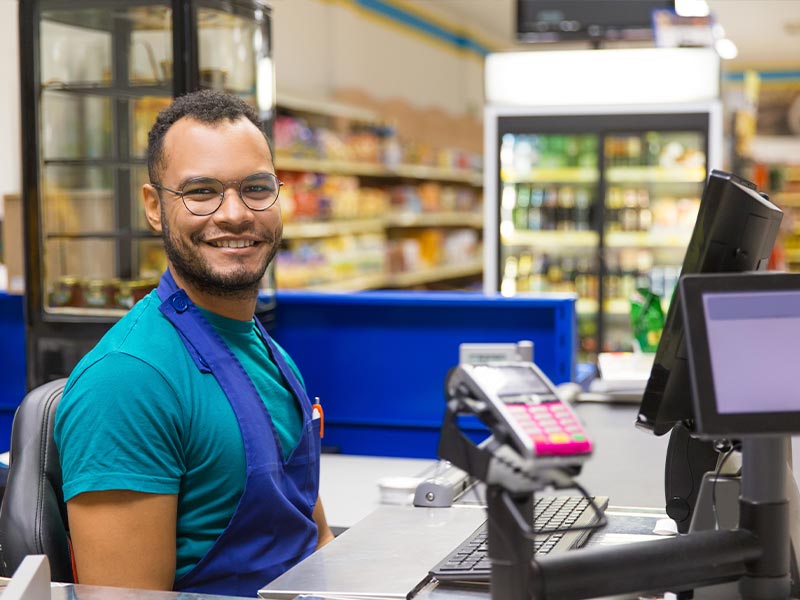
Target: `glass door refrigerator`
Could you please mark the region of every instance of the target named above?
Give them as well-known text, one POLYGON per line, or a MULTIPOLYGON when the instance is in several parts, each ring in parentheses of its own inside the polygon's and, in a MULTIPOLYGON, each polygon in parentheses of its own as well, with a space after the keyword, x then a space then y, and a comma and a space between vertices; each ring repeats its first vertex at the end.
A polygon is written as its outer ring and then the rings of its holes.
POLYGON ((269 8, 257 0, 33 0, 19 3, 20 35, 23 215, 25 227, 27 383, 29 388, 68 374, 79 359, 128 308, 156 285, 165 263, 160 239, 147 228, 141 203, 141 185, 148 181, 146 162, 147 134, 158 113, 173 97, 200 88, 220 88, 240 95, 257 107, 263 119, 271 124, 274 108, 274 78, 272 73, 269 8))
POLYGON ((694 105, 613 107, 577 107, 562 111, 511 107, 487 107, 485 117, 485 291, 511 295, 547 292, 576 293, 580 359, 593 361, 599 351, 634 351, 636 343, 631 326, 631 299, 640 287, 654 292, 666 305, 675 286, 709 166, 720 166, 721 125, 720 108, 715 102, 694 105))

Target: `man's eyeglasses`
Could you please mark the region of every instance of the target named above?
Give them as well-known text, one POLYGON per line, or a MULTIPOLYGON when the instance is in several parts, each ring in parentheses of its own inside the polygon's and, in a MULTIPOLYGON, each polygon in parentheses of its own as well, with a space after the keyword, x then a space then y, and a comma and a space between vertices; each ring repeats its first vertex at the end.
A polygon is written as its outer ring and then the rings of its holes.
POLYGON ((278 198, 280 188, 283 184, 273 173, 256 173, 245 178, 241 182, 237 181, 222 182, 214 178, 200 177, 189 179, 182 184, 179 190, 171 189, 156 183, 150 183, 155 188, 180 196, 187 210, 197 216, 208 216, 217 211, 223 202, 225 190, 229 185, 236 185, 240 200, 251 210, 260 212, 267 210, 275 204, 278 198))

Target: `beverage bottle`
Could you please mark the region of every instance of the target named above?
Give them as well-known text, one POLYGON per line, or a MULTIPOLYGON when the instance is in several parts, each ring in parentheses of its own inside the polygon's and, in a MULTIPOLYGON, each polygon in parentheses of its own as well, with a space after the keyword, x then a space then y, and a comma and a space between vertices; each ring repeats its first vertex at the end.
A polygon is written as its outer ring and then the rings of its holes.
POLYGON ((545 189, 542 210, 542 216, 541 218, 543 230, 552 230, 556 229, 557 223, 557 216, 556 212, 558 203, 558 187, 549 187, 545 189))
POLYGON ((568 292, 575 292, 576 288, 575 282, 576 276, 576 261, 575 257, 565 256, 562 261, 563 277, 563 291, 568 292))
POLYGON ((501 143, 500 157, 501 173, 509 173, 514 168, 514 150, 515 140, 513 134, 508 133, 503 135, 501 143))
POLYGON ((645 133, 645 164, 648 166, 658 166, 660 162, 661 146, 661 136, 659 132, 653 131, 649 131, 645 133))
POLYGON ((513 167, 515 174, 519 177, 529 177, 533 164, 533 148, 531 143, 530 136, 522 135, 518 136, 514 146, 513 167))
POLYGON ((590 297, 590 264, 587 258, 580 258, 576 263, 575 269, 574 284, 575 292, 582 298, 586 298, 590 297))
POLYGON ((615 299, 619 298, 620 292, 620 283, 619 262, 616 256, 612 255, 607 260, 607 272, 605 282, 605 295, 607 299, 615 299))
POLYGON ((589 189, 582 187, 576 189, 575 198, 575 210, 574 215, 575 229, 580 230, 591 230, 590 209, 591 199, 589 189))
POLYGON ((538 231, 542 229, 542 210, 544 198, 544 189, 538 186, 532 186, 531 190, 530 205, 528 213, 528 228, 532 231, 538 231))
POLYGON ((593 135, 585 135, 581 136, 580 145, 579 166, 584 167, 597 167, 597 138, 593 135))
POLYGON ((516 204, 516 190, 514 185, 508 184, 504 184, 501 199, 501 223, 514 223, 513 217, 516 204))
POLYGON ((520 184, 517 187, 516 205, 514 209, 513 220, 515 229, 519 231, 526 230, 528 227, 528 212, 530 200, 530 188, 528 185, 520 184))
POLYGON ((561 260, 557 257, 550 259, 548 264, 546 277, 549 288, 553 291, 560 290, 563 279, 563 269, 561 264, 561 260))
POLYGON ((608 188, 605 215, 605 229, 610 232, 618 231, 621 229, 620 216, 620 212, 622 205, 622 190, 616 186, 608 188))
POLYGON ((530 291, 535 292, 543 292, 545 287, 544 276, 545 263, 546 255, 537 255, 534 256, 531 270, 530 291))
POLYGON ((636 190, 632 188, 626 188, 622 194, 622 207, 620 215, 621 229, 624 231, 634 231, 638 229, 638 203, 636 190))
POLYGON ((500 291, 503 296, 511 296, 516 293, 517 271, 517 257, 513 255, 506 257, 504 265, 503 276, 500 291))
POLYGON ((638 229, 641 231, 649 231, 652 226, 652 213, 650 209, 650 202, 648 188, 640 188, 637 193, 638 217, 638 229))
POLYGON ((517 274, 517 284, 516 288, 517 292, 526 292, 530 291, 530 280, 533 263, 532 255, 529 251, 525 251, 520 254, 518 261, 517 274))
POLYGON ((626 152, 629 166, 641 166, 642 162, 642 138, 638 135, 630 135, 627 140, 627 148, 626 152))
POLYGON ((568 185, 566 185, 560 188, 558 197, 559 211, 558 229, 568 231, 576 229, 575 214, 575 206, 576 202, 574 188, 568 185))
POLYGON ((574 167, 578 166, 579 162, 580 149, 579 140, 579 136, 575 135, 565 136, 565 166, 574 167))

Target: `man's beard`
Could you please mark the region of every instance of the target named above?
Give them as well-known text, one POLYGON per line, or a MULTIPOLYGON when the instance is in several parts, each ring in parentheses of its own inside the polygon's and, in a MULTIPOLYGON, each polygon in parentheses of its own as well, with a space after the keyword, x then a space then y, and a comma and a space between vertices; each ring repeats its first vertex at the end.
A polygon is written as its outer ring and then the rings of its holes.
POLYGON ((266 236, 260 243, 271 244, 271 249, 260 266, 251 272, 242 265, 236 269, 223 272, 215 272, 209 263, 193 250, 203 243, 199 233, 191 234, 191 246, 173 237, 167 221, 162 214, 163 240, 166 255, 173 269, 185 282, 200 291, 217 296, 231 298, 251 298, 258 293, 260 283, 268 266, 275 256, 279 247, 282 231, 280 224, 275 232, 266 236))

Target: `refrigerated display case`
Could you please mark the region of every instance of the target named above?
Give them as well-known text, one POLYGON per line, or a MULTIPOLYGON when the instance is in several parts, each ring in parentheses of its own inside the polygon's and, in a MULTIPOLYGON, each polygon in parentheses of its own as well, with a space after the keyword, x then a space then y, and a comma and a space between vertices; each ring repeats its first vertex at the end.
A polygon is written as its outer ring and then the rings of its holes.
POLYGON ((485 117, 485 291, 513 295, 546 292, 571 292, 577 294, 579 347, 583 357, 590 359, 600 351, 635 350, 631 321, 631 298, 640 287, 653 291, 667 304, 675 286, 709 167, 720 167, 721 109, 716 102, 689 105, 608 107, 572 107, 567 110, 539 110, 522 107, 487 107, 485 117))
MULTIPOLYGON (((270 43, 270 8, 257 0, 71 0, 33 0, 19 5, 23 156, 23 194, 26 267, 26 304, 27 383, 31 387, 64 375, 127 309, 155 286, 166 264, 159 237, 148 229, 139 197, 142 184, 148 181, 146 162, 147 134, 159 111, 175 96, 200 88, 220 88, 240 95, 257 108, 269 128, 274 114, 274 85, 270 43)), ((271 283, 267 276, 264 295, 269 298, 271 283)))

